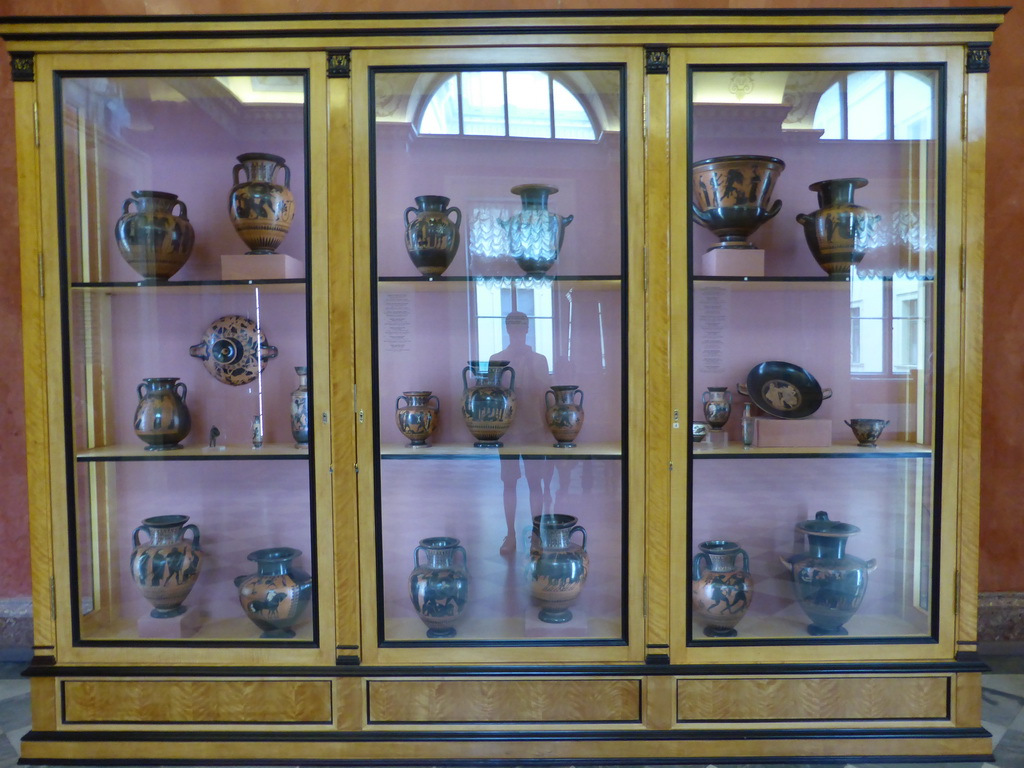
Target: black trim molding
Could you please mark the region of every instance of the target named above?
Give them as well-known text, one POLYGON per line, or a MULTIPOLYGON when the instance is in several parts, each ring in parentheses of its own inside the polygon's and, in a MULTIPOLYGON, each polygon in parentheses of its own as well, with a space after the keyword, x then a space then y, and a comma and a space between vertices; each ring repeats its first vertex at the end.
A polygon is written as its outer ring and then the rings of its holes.
POLYGON ((351 75, 351 50, 333 50, 327 52, 327 76, 330 78, 349 78, 351 75))
POLYGON ((35 54, 32 52, 11 52, 10 57, 11 77, 13 82, 34 82, 35 78, 35 54))
POLYGON ((667 47, 657 46, 647 46, 645 49, 645 65, 647 74, 663 74, 667 75, 669 70, 669 53, 667 47))
POLYGON ((990 43, 969 43, 967 47, 966 70, 967 73, 988 73, 990 70, 990 43))

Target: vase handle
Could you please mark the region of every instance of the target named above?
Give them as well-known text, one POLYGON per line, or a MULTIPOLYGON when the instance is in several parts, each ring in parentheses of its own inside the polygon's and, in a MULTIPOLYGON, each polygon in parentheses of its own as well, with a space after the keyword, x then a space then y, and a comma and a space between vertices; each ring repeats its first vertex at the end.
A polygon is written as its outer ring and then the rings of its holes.
POLYGON ((182 200, 178 199, 171 207, 171 212, 173 215, 174 207, 176 206, 180 206, 180 211, 179 215, 181 219, 188 220, 186 204, 182 200))
POLYGON ((122 215, 128 214, 130 205, 138 202, 133 198, 126 198, 123 204, 123 210, 122 215))
POLYGON ((191 346, 189 350, 191 356, 204 361, 209 359, 209 355, 206 342, 201 342, 191 346))
POLYGON ((180 381, 175 384, 174 391, 179 394, 180 399, 184 403, 186 399, 187 393, 187 387, 183 381, 180 381), (178 392, 180 387, 180 393, 178 392))
POLYGON ((200 538, 200 532, 197 525, 191 523, 182 527, 182 539, 186 533, 190 531, 193 533, 192 540, 193 549, 197 550, 201 549, 200 538))
POLYGON ((774 217, 778 214, 781 209, 782 205, 782 201, 779 199, 777 199, 762 220, 762 223, 767 221, 774 217))
POLYGON ((552 389, 548 389, 545 393, 545 405, 547 410, 554 407, 555 394, 552 389))
POLYGON ((579 525, 571 527, 567 538, 571 538, 574 533, 578 531, 582 533, 582 540, 581 547, 582 551, 586 551, 587 534, 585 528, 579 525))
POLYGON ((741 548, 738 550, 738 554, 742 555, 743 570, 748 573, 750 572, 750 566, 748 553, 741 548))
POLYGON ((749 392, 747 387, 745 384, 737 383, 736 388, 740 395, 744 396, 749 397, 749 392))
POLYGON ((509 391, 514 392, 515 390, 515 370, 510 366, 505 366, 498 378, 499 382, 503 378, 506 371, 510 374, 508 387, 509 391))
MULTIPOLYGON (((456 546, 453 552, 457 553, 461 552, 463 560, 463 565, 464 569, 468 570, 468 559, 466 551, 464 547, 460 546, 456 546)), ((454 562, 454 555, 453 557, 453 564, 454 562)))
POLYGON ((573 400, 578 393, 579 397, 579 401, 576 405, 580 408, 584 407, 583 406, 584 393, 581 389, 577 389, 573 395, 573 400))
POLYGON ((133 546, 136 548, 140 546, 139 533, 144 530, 148 530, 145 525, 140 525, 133 530, 132 537, 133 546))
POLYGON ((468 381, 466 375, 467 373, 471 371, 471 367, 467 365, 464 368, 462 372, 462 378, 464 386, 464 392, 469 389, 468 381))
POLYGON ((436 395, 432 395, 425 401, 429 404, 432 399, 435 403, 436 410, 439 415, 440 411, 440 403, 439 399, 436 395))
POLYGON ((697 207, 695 203, 691 203, 691 210, 694 218, 699 221, 707 224, 710 220, 710 214, 704 211, 702 211, 697 207))
POLYGON ((461 210, 458 207, 452 206, 444 211, 445 215, 450 218, 453 212, 456 216, 454 223, 457 230, 460 227, 462 218, 461 210))
POLYGON ((693 580, 698 580, 702 578, 701 564, 704 563, 706 567, 710 567, 710 558, 705 552, 701 552, 695 556, 693 560, 693 580))
POLYGON ((239 171, 243 170, 244 168, 243 164, 239 163, 234 166, 233 171, 233 185, 237 187, 240 183, 239 176, 239 171))
POLYGON ((261 359, 264 361, 268 361, 277 357, 279 352, 278 348, 276 346, 267 344, 261 348, 261 359))
POLYGON ((409 216, 410 213, 416 213, 418 209, 414 207, 408 207, 405 211, 404 217, 405 217, 406 228, 408 229, 411 225, 412 222, 410 221, 409 216))
POLYGON ((833 394, 832 388, 827 388, 822 391, 822 400, 825 400, 831 398, 833 394))
POLYGON ((395 409, 398 410, 400 406, 400 401, 404 399, 408 406, 408 398, 404 395, 399 395, 396 399, 395 405, 395 409))
POLYGON ((414 550, 414 567, 419 568, 420 566, 418 556, 420 551, 425 547, 417 545, 414 550))
POLYGON ((284 169, 285 175, 285 180, 284 184, 285 188, 290 189, 290 169, 286 164, 282 164, 280 167, 284 169))
POLYGON ((877 560, 873 558, 866 561, 866 571, 871 574, 877 567, 877 560))
POLYGON ((137 386, 137 392, 140 403, 144 398, 143 390, 145 386, 145 382, 140 382, 137 386))
POLYGON ((563 230, 571 224, 574 219, 574 215, 570 215, 568 216, 562 217, 562 228, 563 230))

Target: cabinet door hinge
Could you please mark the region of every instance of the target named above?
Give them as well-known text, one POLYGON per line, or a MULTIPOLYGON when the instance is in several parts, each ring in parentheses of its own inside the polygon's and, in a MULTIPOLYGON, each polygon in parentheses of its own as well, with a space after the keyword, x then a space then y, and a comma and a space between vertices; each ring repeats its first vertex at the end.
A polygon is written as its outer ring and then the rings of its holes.
POLYGON ((33 117, 34 139, 34 143, 37 148, 40 145, 38 102, 33 102, 33 117))
POLYGON ((964 244, 960 243, 960 287, 961 293, 965 292, 967 287, 967 250, 964 244))
POLYGON ((953 612, 955 616, 959 616, 960 612, 960 594, 961 590, 960 571, 958 568, 954 573, 954 578, 955 582, 954 587, 954 599, 953 612))
POLYGON ((49 580, 49 591, 50 613, 51 620, 55 622, 56 620, 56 604, 55 583, 55 579, 51 576, 49 580))
POLYGON ((45 298, 44 260, 42 251, 37 252, 38 282, 38 292, 40 298, 45 298))

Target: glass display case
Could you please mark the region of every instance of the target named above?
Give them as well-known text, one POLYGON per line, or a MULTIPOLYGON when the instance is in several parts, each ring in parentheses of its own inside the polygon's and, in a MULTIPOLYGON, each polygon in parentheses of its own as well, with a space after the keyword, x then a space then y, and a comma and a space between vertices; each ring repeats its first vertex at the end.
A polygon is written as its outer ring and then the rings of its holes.
POLYGON ((985 61, 1001 11, 934 8, 915 11, 625 11, 15 19, 0 22, 14 71, 35 639, 32 730, 23 743, 22 762, 279 763, 490 763, 598 764, 987 758, 976 634, 981 279, 983 261, 985 61))
POLYGON ((625 636, 625 544, 627 540, 625 423, 626 249, 624 230, 625 157, 620 119, 624 97, 622 67, 575 69, 497 67, 480 70, 371 70, 375 120, 373 133, 375 317, 374 340, 378 508, 383 643, 436 640, 517 642, 572 638, 622 642, 625 636))
POLYGON ((690 377, 692 397, 692 545, 695 586, 690 643, 925 641, 937 632, 936 538, 940 530, 941 398, 946 367, 941 327, 948 276, 940 157, 945 153, 939 121, 946 108, 939 67, 859 67, 847 69, 694 67, 691 74, 692 246, 690 377))
POLYGON ((59 188, 64 387, 71 580, 75 583, 73 637, 80 645, 122 642, 314 640, 317 620, 314 494, 309 423, 311 358, 309 301, 307 76, 293 71, 213 75, 184 72, 120 73, 109 71, 65 74, 57 79, 59 188))

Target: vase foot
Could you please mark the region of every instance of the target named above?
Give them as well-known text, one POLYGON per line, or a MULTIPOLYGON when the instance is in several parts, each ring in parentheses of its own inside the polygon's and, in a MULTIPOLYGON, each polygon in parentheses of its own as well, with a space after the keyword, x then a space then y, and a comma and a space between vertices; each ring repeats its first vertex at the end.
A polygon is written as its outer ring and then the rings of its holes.
POLYGON ((281 628, 277 629, 267 630, 261 633, 260 637, 267 639, 286 639, 295 637, 295 631, 289 628, 281 628))
POLYGON ((172 608, 155 608, 151 610, 150 615, 152 618, 163 619, 172 618, 184 614, 187 609, 185 606, 179 605, 172 608))
POLYGON ((703 632, 705 636, 715 638, 735 637, 739 634, 736 629, 732 628, 706 626, 703 632))
POLYGON ((447 627, 445 628, 431 628, 427 630, 426 635, 429 638, 450 638, 456 636, 457 632, 454 627, 447 627))
POLYGON ((554 623, 559 624, 568 622, 572 620, 573 616, 572 612, 568 609, 552 610, 544 608, 539 612, 538 617, 541 621, 548 623, 554 623))
POLYGON ((503 447, 503 443, 500 441, 478 441, 474 443, 474 447, 481 448, 499 448, 503 447))
POLYGON ((150 445, 145 447, 145 451, 155 451, 178 450, 184 448, 179 442, 174 444, 160 445, 150 445))
POLYGON ((814 636, 847 636, 848 632, 844 627, 840 626, 833 629, 824 628, 814 624, 810 624, 807 628, 808 634, 814 636))
POLYGON ((553 447, 558 448, 574 448, 578 445, 574 442, 557 442, 553 444, 553 447))

